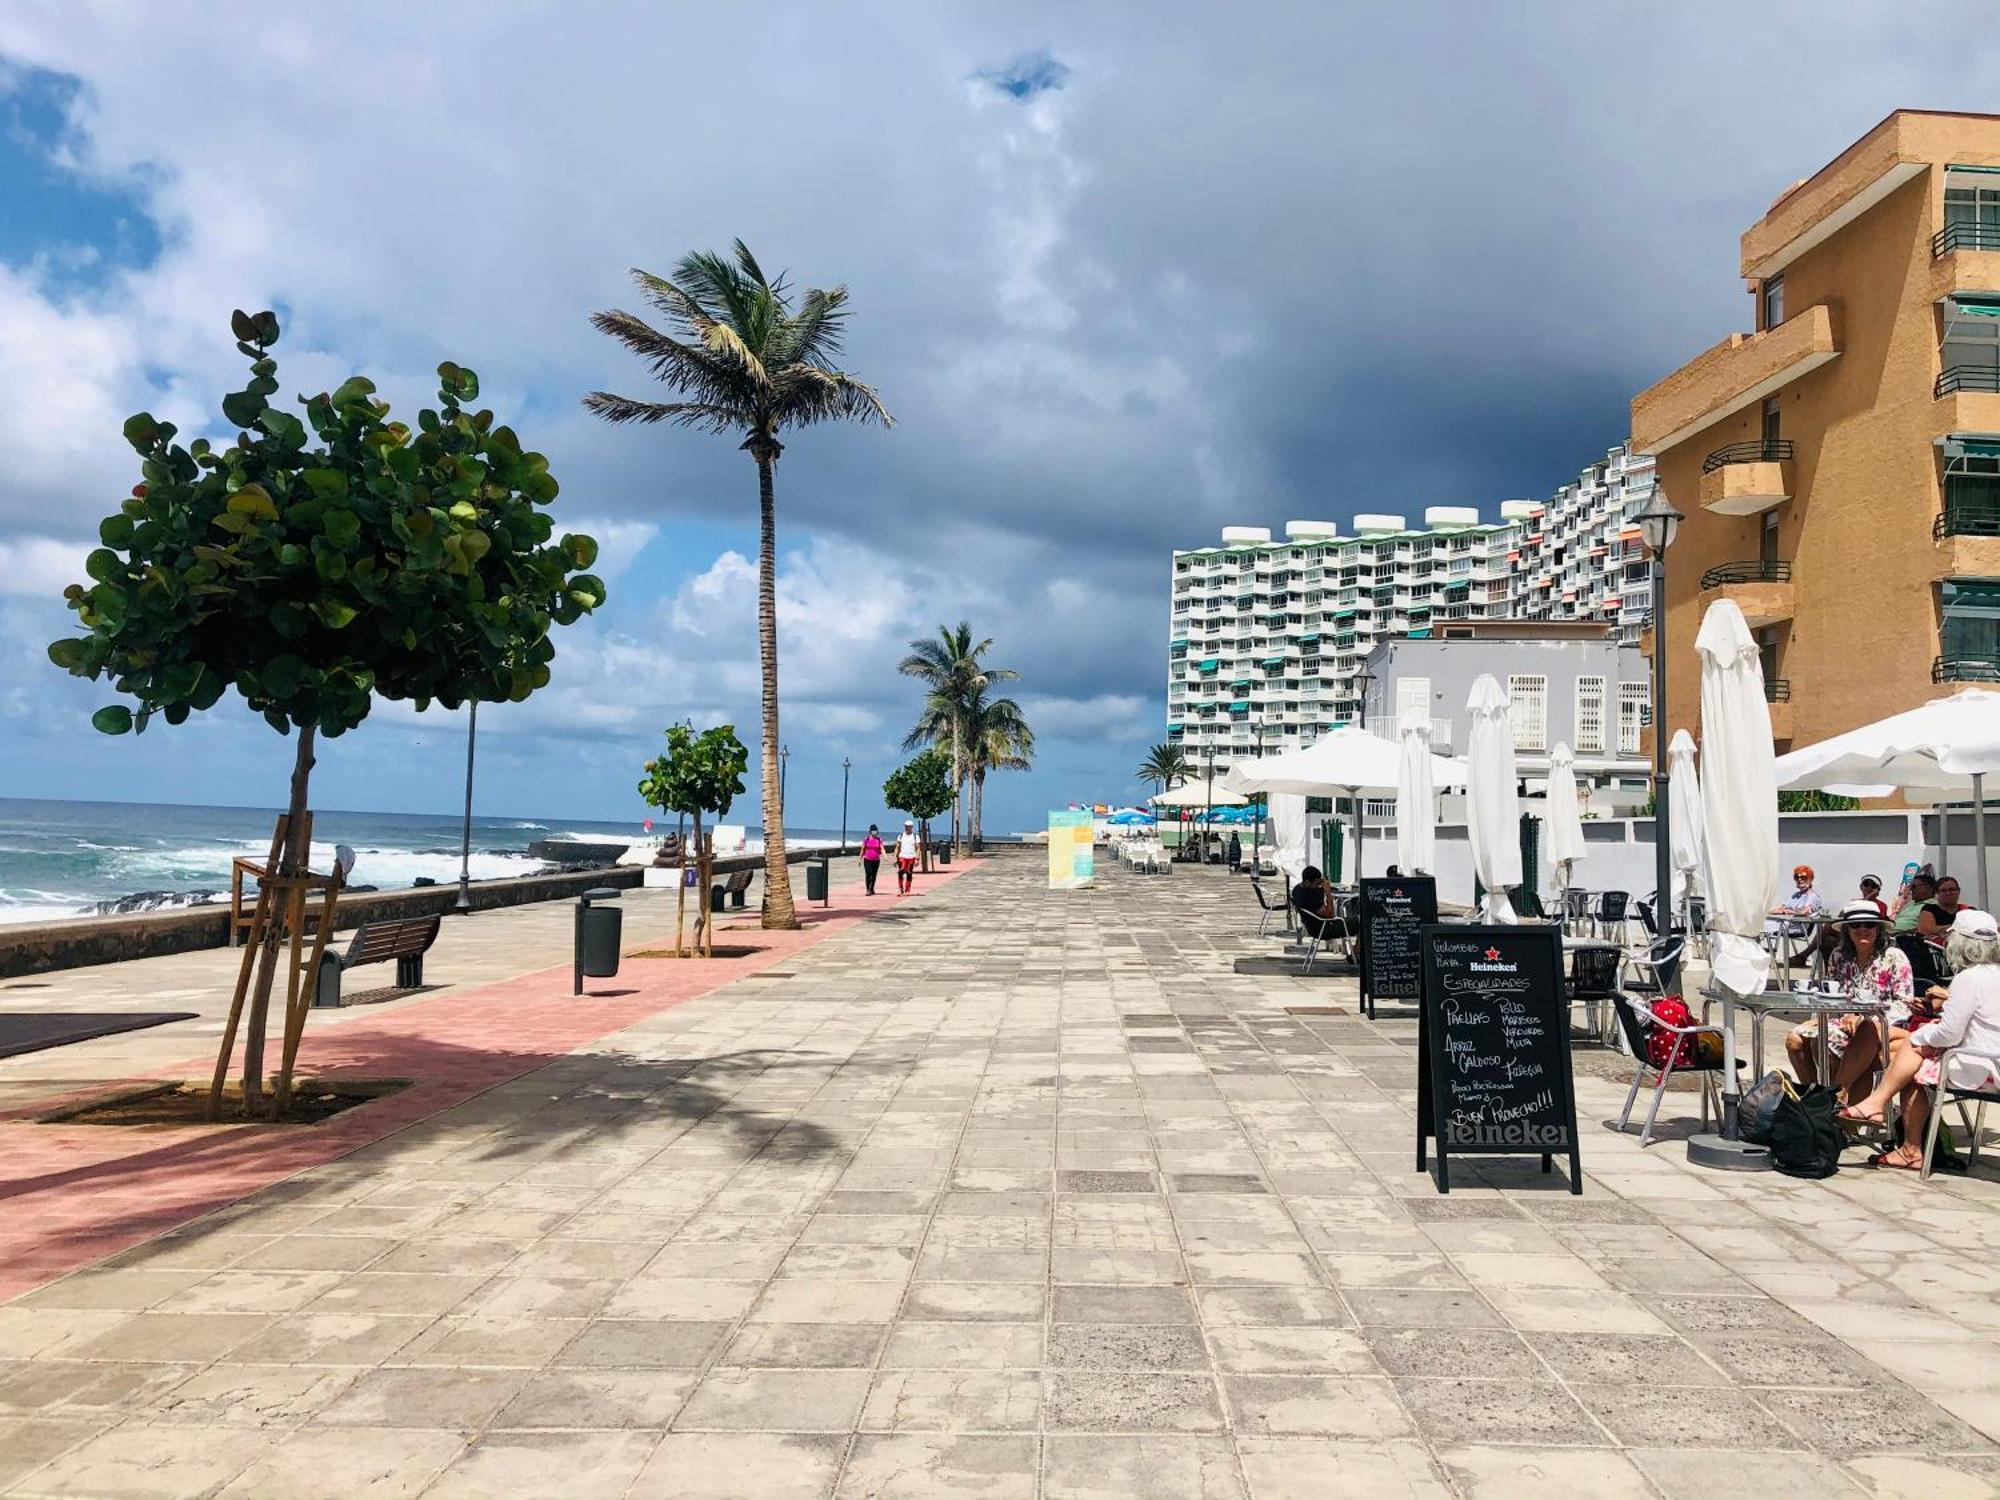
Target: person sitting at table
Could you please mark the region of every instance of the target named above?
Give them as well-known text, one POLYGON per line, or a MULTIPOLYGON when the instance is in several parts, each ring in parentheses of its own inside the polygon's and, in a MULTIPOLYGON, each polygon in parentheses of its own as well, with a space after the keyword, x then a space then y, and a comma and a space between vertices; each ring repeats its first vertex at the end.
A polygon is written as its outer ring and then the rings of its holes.
POLYGON ((1328 927, 1339 917, 1331 886, 1317 867, 1307 866, 1290 894, 1291 906, 1298 919, 1302 934, 1309 938, 1325 938, 1328 927))
MULTIPOLYGON (((1878 903, 1863 899, 1849 904, 1840 914, 1838 948, 1828 964, 1826 980, 1851 996, 1886 1003, 1891 1040, 1906 1035, 1912 1012, 1914 977, 1908 958, 1886 938, 1886 923, 1878 903)), ((1827 1025, 1826 1040, 1833 1067, 1829 1085, 1844 1096, 1872 1068, 1881 1050, 1881 1030, 1874 1017, 1851 1014, 1807 1021, 1786 1036, 1786 1047, 1794 1072, 1803 1086, 1817 1081, 1816 1049, 1822 1025, 1827 1025)))
POLYGON ((1826 905, 1814 888, 1815 873, 1812 867, 1801 864, 1793 870, 1794 891, 1773 908, 1765 929, 1768 936, 1783 936, 1795 939, 1809 934, 1812 924, 1805 921, 1786 921, 1785 918, 1816 918, 1826 915, 1826 905))
POLYGON ((1859 898, 1874 903, 1885 918, 1889 916, 1888 904, 1881 897, 1881 879, 1873 874, 1863 874, 1859 884, 1859 898))
POLYGON ((1961 889, 1957 879, 1947 874, 1937 879, 1935 897, 1922 907, 1917 923, 1917 931, 1929 942, 1935 945, 1943 945, 1961 907, 1960 901, 1961 889))
POLYGON ((1931 993, 1942 1000, 1941 1014, 1892 1043, 1891 1058, 1877 1087, 1855 1105, 1839 1113, 1844 1120, 1881 1123, 1889 1100, 1900 1095, 1901 1145, 1874 1158, 1874 1165, 1920 1171, 1930 1104, 1929 1090, 1940 1082, 1940 1057, 1947 1050, 1964 1046, 1965 1052, 1952 1059, 1951 1086, 1962 1088, 1994 1088, 2000 1081, 2000 977, 2000 925, 1991 914, 1966 907, 1954 919, 1946 940, 1945 957, 1954 977, 1948 991, 1938 988, 1931 993))
POLYGON ((1929 873, 1918 871, 1913 874, 1906 887, 1906 893, 1892 915, 1892 935, 1914 934, 1918 932, 1918 924, 1924 908, 1934 900, 1936 895, 1936 881, 1929 873))

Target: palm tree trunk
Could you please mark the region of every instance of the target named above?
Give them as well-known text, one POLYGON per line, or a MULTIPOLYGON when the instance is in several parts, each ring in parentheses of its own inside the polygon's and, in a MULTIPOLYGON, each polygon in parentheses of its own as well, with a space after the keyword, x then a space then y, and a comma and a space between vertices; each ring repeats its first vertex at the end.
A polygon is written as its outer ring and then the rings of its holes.
POLYGON ((983 791, 985 774, 982 770, 975 772, 973 780, 972 833, 972 847, 975 853, 980 852, 983 848, 983 791))
POLYGON ((954 796, 952 810, 952 850, 954 858, 962 857, 964 850, 961 810, 963 804, 964 782, 962 740, 962 723, 955 715, 953 725, 952 771, 954 796))
POLYGON ((779 750, 780 746, 775 585, 775 506, 773 470, 781 446, 769 434, 754 433, 749 443, 758 466, 760 498, 760 543, 758 593, 758 624, 762 695, 762 746, 761 791, 766 889, 762 926, 767 929, 794 929, 798 928, 786 856, 779 778, 779 750))

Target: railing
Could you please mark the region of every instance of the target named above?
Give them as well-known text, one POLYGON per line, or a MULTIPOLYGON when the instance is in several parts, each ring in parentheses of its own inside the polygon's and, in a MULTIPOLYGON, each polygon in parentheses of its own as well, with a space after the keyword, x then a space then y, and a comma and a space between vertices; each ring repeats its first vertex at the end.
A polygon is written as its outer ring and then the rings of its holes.
POLYGON ((2000 507, 1949 507, 1933 520, 1933 540, 1941 540, 1948 536, 2000 536, 2000 507))
POLYGON ((1945 368, 1934 383, 1934 398, 1960 391, 1992 393, 2000 392, 2000 367, 1988 365, 1956 365, 1945 368))
POLYGON ((1783 561, 1748 561, 1725 564, 1710 569, 1701 576, 1700 587, 1704 590, 1730 584, 1791 582, 1791 564, 1783 561))
POLYGON ((1789 680, 1781 678, 1765 678, 1765 695, 1767 702, 1790 702, 1791 694, 1789 680))
POLYGON ((1703 462, 1701 472, 1709 473, 1730 464, 1740 463, 1785 461, 1793 458, 1793 442, 1782 439, 1767 439, 1734 443, 1715 450, 1703 462))
POLYGON ((2000 682, 2000 656, 1940 655, 1934 659, 1931 675, 1932 683, 1967 681, 1988 682, 2000 682))
POLYGON ((2000 250, 2000 226, 1977 223, 1949 224, 1933 236, 1931 244, 1933 257, 1938 257, 1957 249, 1988 250, 2000 250))

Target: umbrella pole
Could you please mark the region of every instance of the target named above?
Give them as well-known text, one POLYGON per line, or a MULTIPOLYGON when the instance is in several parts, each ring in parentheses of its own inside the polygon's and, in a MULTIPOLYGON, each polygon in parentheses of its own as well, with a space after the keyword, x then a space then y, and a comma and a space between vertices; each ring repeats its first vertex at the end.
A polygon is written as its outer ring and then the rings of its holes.
POLYGON ((1989 913, 1993 905, 1986 895, 1986 773, 1972 771, 1972 847, 1980 859, 1980 911, 1989 913))

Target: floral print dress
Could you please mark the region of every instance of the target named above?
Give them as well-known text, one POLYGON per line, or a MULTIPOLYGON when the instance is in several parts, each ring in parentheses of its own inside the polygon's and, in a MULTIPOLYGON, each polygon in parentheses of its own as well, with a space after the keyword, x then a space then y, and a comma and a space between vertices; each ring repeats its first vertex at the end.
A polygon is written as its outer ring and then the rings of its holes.
MULTIPOLYGON (((1895 945, 1880 946, 1866 970, 1844 951, 1837 952, 1828 962, 1826 979, 1853 996, 1888 1003, 1887 1019, 1889 1026, 1907 1028, 1910 1022, 1914 995, 1914 975, 1908 958, 1895 945)), ((1831 1055, 1842 1056, 1859 1017, 1837 1016, 1827 1040, 1831 1055)), ((1817 1037, 1820 1022, 1814 1019, 1794 1028, 1795 1035, 1817 1037)))

